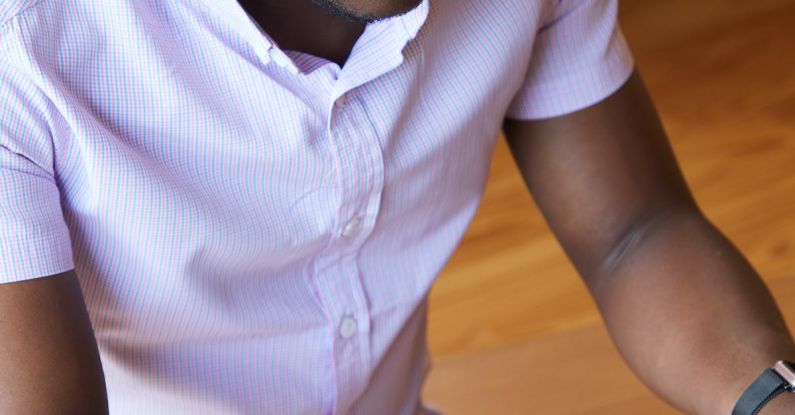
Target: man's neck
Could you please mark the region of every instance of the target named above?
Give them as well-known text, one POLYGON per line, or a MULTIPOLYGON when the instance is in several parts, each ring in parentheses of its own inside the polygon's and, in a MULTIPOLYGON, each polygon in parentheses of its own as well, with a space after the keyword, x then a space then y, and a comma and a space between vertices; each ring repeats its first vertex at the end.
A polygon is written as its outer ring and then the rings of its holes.
POLYGON ((245 10, 268 34, 282 49, 298 51, 327 59, 342 66, 348 58, 356 42, 364 30, 366 24, 349 21, 341 17, 333 15, 310 0, 239 0, 240 4, 245 10))

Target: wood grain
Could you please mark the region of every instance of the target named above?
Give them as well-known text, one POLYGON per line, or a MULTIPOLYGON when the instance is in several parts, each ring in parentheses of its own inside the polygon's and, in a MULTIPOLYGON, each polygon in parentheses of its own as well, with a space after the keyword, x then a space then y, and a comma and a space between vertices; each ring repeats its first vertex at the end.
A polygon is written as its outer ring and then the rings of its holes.
MULTIPOLYGON (((428 339, 435 362, 425 389, 425 399, 451 414, 676 414, 642 386, 625 367, 607 337, 592 301, 529 197, 502 139, 497 149, 483 206, 456 254, 432 291, 428 339)), ((795 2, 788 0, 624 0, 621 9, 622 27, 662 116, 687 179, 704 211, 744 252, 771 287, 791 324, 795 324, 795 97, 795 2)))

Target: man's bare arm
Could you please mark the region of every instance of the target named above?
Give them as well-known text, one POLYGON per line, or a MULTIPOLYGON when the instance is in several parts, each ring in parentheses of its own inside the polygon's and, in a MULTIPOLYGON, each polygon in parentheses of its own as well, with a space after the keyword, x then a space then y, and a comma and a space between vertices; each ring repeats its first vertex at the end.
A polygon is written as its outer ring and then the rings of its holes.
MULTIPOLYGON (((637 73, 617 93, 597 105, 569 115, 536 122, 506 121, 505 130, 511 149, 532 195, 595 298, 612 337, 626 361, 643 382, 672 404, 690 414, 728 414, 744 388, 765 368, 782 358, 795 359, 795 346, 771 294, 744 257, 700 212, 681 174, 656 112, 637 73)), ((763 410, 762 414, 795 414, 795 399, 788 393, 763 410)))
POLYGON ((56 415, 61 414, 108 414, 108 408, 104 378, 96 342, 79 284, 73 271, 59 275, 21 282, 0 285, 0 414, 56 415))

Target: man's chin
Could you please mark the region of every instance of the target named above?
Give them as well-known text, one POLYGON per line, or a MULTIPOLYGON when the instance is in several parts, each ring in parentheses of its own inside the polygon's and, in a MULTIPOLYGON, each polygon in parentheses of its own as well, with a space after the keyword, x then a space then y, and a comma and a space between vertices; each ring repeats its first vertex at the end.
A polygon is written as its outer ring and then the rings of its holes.
POLYGON ((349 20, 364 23, 368 23, 404 14, 414 9, 420 4, 422 0, 317 0, 313 0, 313 2, 335 15, 349 20))
POLYGON ((379 3, 384 3, 378 11, 373 13, 372 15, 377 16, 379 20, 404 14, 416 8, 423 0, 385 0, 379 3))

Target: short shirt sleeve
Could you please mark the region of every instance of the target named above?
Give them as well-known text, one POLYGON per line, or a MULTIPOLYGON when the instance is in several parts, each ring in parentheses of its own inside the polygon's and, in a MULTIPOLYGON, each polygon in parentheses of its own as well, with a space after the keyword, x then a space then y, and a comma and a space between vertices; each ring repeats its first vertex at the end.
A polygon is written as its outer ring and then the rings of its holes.
POLYGON ((618 25, 618 0, 557 0, 552 16, 537 34, 525 81, 515 96, 505 116, 512 119, 526 120, 543 119, 567 114, 590 106, 609 96, 628 80, 634 67, 634 61, 618 25))
POLYGON ((70 238, 61 208, 59 191, 54 178, 54 153, 52 139, 51 118, 47 113, 52 107, 41 91, 20 71, 10 67, 0 58, 0 284, 48 276, 74 269, 70 238))

